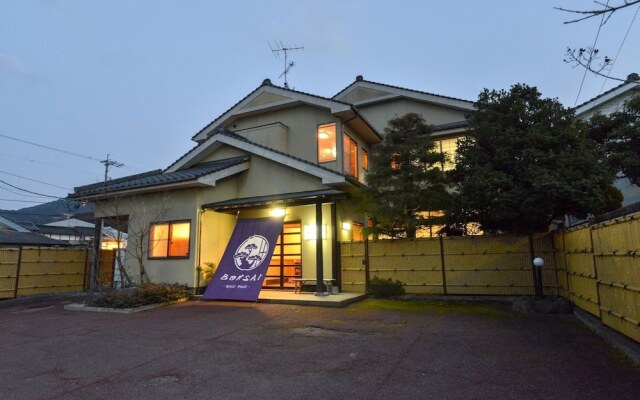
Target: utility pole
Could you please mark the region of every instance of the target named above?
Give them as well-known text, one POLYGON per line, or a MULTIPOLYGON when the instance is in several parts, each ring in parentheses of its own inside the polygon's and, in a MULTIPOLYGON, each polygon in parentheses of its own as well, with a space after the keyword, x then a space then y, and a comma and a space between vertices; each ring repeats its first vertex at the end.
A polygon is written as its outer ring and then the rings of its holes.
MULTIPOLYGON (((94 245, 92 261, 92 267, 90 273, 90 283, 89 285, 90 293, 92 293, 96 290, 100 272, 100 256, 104 226, 104 218, 100 218, 100 223, 96 225, 94 239, 94 245)), ((109 178, 109 168, 114 167, 119 168, 124 166, 124 164, 110 158, 110 154, 107 154, 107 159, 100 161, 105 167, 104 180, 104 192, 106 196, 107 185, 109 178)))
POLYGON ((105 166, 104 182, 106 188, 107 181, 109 180, 108 176, 109 168, 113 166, 119 168, 124 166, 124 164, 112 159, 110 159, 110 154, 107 154, 107 156, 106 160, 99 161, 105 166))

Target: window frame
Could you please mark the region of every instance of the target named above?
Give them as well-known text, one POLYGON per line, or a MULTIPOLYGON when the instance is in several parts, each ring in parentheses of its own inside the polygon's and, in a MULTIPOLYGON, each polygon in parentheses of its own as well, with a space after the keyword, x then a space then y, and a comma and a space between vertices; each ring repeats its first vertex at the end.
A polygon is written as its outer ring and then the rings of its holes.
POLYGON ((149 224, 149 232, 147 258, 149 260, 186 259, 189 259, 191 254, 191 219, 183 219, 181 220, 156 221, 149 224), (189 223, 189 236, 187 246, 187 255, 173 256, 169 254, 171 239, 172 239, 173 225, 179 224, 182 223, 189 223), (168 229, 166 243, 166 256, 152 256, 152 243, 153 237, 151 233, 154 226, 157 225, 168 225, 168 229))
POLYGON ((337 138, 338 126, 336 122, 328 122, 326 123, 322 123, 317 125, 315 134, 316 138, 316 145, 317 149, 316 153, 318 164, 324 163, 333 162, 337 161, 337 138), (334 128, 334 145, 336 153, 332 159, 326 160, 321 160, 320 153, 321 148, 320 147, 320 140, 319 135, 321 127, 331 126, 332 124, 334 128))
MULTIPOLYGON (((346 175, 351 176, 357 179, 359 178, 359 171, 358 148, 358 142, 345 132, 343 132, 343 142, 342 140, 343 148, 343 171, 346 175), (349 157, 352 162, 355 162, 353 174, 347 172, 346 167, 346 159, 345 155, 348 150, 344 148, 346 143, 345 139, 349 139, 349 144, 355 146, 355 151, 352 155, 352 149, 351 145, 349 148, 349 152, 350 156, 349 157)), ((351 169, 351 165, 348 167, 351 169)))

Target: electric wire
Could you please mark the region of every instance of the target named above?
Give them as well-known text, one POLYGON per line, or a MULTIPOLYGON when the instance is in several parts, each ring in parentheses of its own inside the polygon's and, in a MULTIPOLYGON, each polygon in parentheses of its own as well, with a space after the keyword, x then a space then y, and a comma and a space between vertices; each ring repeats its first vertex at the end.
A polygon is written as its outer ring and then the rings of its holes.
POLYGON ((72 190, 72 189, 60 186, 55 185, 45 182, 26 177, 0 170, 0 174, 1 173, 12 176, 31 181, 35 182, 65 190, 72 190))
POLYGON ((638 6, 629 26, 623 38, 616 54, 613 60, 613 62, 605 78, 598 94, 601 94, 607 81, 608 81, 612 71, 615 63, 618 59, 618 57, 624 44, 633 25, 640 10, 640 6, 638 6))
POLYGON ((62 153, 98 162, 100 163, 102 161, 97 158, 61 149, 50 146, 37 143, 28 141, 10 136, 4 134, 0 134, 0 137, 2 137, 16 141, 35 146, 62 153))
POLYGON ((38 201, 28 200, 9 199, 0 198, 0 201, 9 201, 16 202, 29 203, 46 204, 47 202, 38 201))
MULTIPOLYGON (((43 194, 36 192, 31 191, 11 184, 3 180, 0 180, 0 183, 2 183, 11 187, 18 190, 33 194, 44 197, 54 198, 57 199, 62 199, 60 198, 62 197, 43 194)), ((5 190, 7 190, 6 187, 5 190)))
POLYGON ((88 174, 92 174, 92 172, 91 172, 86 169, 72 168, 72 167, 55 164, 33 159, 19 157, 12 155, 4 153, 0 153, 0 156, 20 160, 26 161, 38 164, 46 165, 55 167, 84 173, 88 174))
MULTIPOLYGON (((592 53, 585 69, 579 89, 579 90, 574 103, 574 107, 577 105, 587 74, 591 65, 591 62, 593 58, 593 54, 592 53)), ((601 29, 604 24, 605 20, 605 14, 602 14, 601 22, 600 23, 592 47, 592 51, 595 51, 595 47, 598 40, 601 29)), ((604 8, 608 7, 609 0, 608 0, 604 8)))

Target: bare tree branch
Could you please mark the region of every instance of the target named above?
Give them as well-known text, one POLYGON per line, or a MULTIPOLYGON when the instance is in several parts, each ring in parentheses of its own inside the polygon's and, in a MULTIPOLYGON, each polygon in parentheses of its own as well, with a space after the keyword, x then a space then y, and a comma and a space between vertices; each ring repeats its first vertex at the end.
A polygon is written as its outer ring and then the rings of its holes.
POLYGON ((568 48, 563 61, 575 67, 580 66, 584 68, 588 71, 596 75, 604 77, 616 81, 625 82, 625 79, 608 76, 604 72, 613 65, 614 60, 605 55, 600 64, 594 67, 594 62, 601 58, 598 56, 599 50, 591 47, 587 47, 585 48, 568 48))
POLYGON ((634 5, 640 3, 640 0, 625 0, 622 4, 615 5, 611 5, 605 4, 599 1, 594 1, 594 3, 603 7, 602 9, 592 10, 579 10, 567 9, 560 7, 553 7, 556 9, 565 12, 583 15, 583 17, 572 20, 566 21, 563 23, 566 24, 575 23, 601 15, 605 15, 602 25, 606 24, 606 23, 613 14, 614 12, 634 5))

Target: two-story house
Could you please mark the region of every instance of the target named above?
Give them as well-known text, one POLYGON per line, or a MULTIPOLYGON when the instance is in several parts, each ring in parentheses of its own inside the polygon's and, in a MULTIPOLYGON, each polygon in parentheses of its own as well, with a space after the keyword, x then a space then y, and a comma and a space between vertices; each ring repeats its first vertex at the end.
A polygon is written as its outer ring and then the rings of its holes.
MULTIPOLYGON (((359 77, 332 99, 276 86, 267 80, 193 136, 196 145, 167 168, 77 188, 71 196, 96 202, 96 217, 112 217, 128 221, 128 247, 139 250, 149 278, 152 282, 183 283, 193 287, 202 286, 197 267, 209 263, 218 264, 231 236, 237 219, 276 215, 285 216, 282 230, 263 284, 264 288, 283 289, 294 288, 293 278, 314 277, 320 268, 324 277, 340 281, 338 242, 362 238, 360 230, 367 220, 353 205, 351 194, 361 188, 368 166, 368 155, 371 148, 381 141, 386 121, 413 111, 421 114, 433 128, 441 152, 455 152, 455 141, 466 129, 465 114, 473 109, 473 102, 366 81, 359 77)), ((136 257, 128 250, 127 267, 134 277, 138 271, 136 257)))

